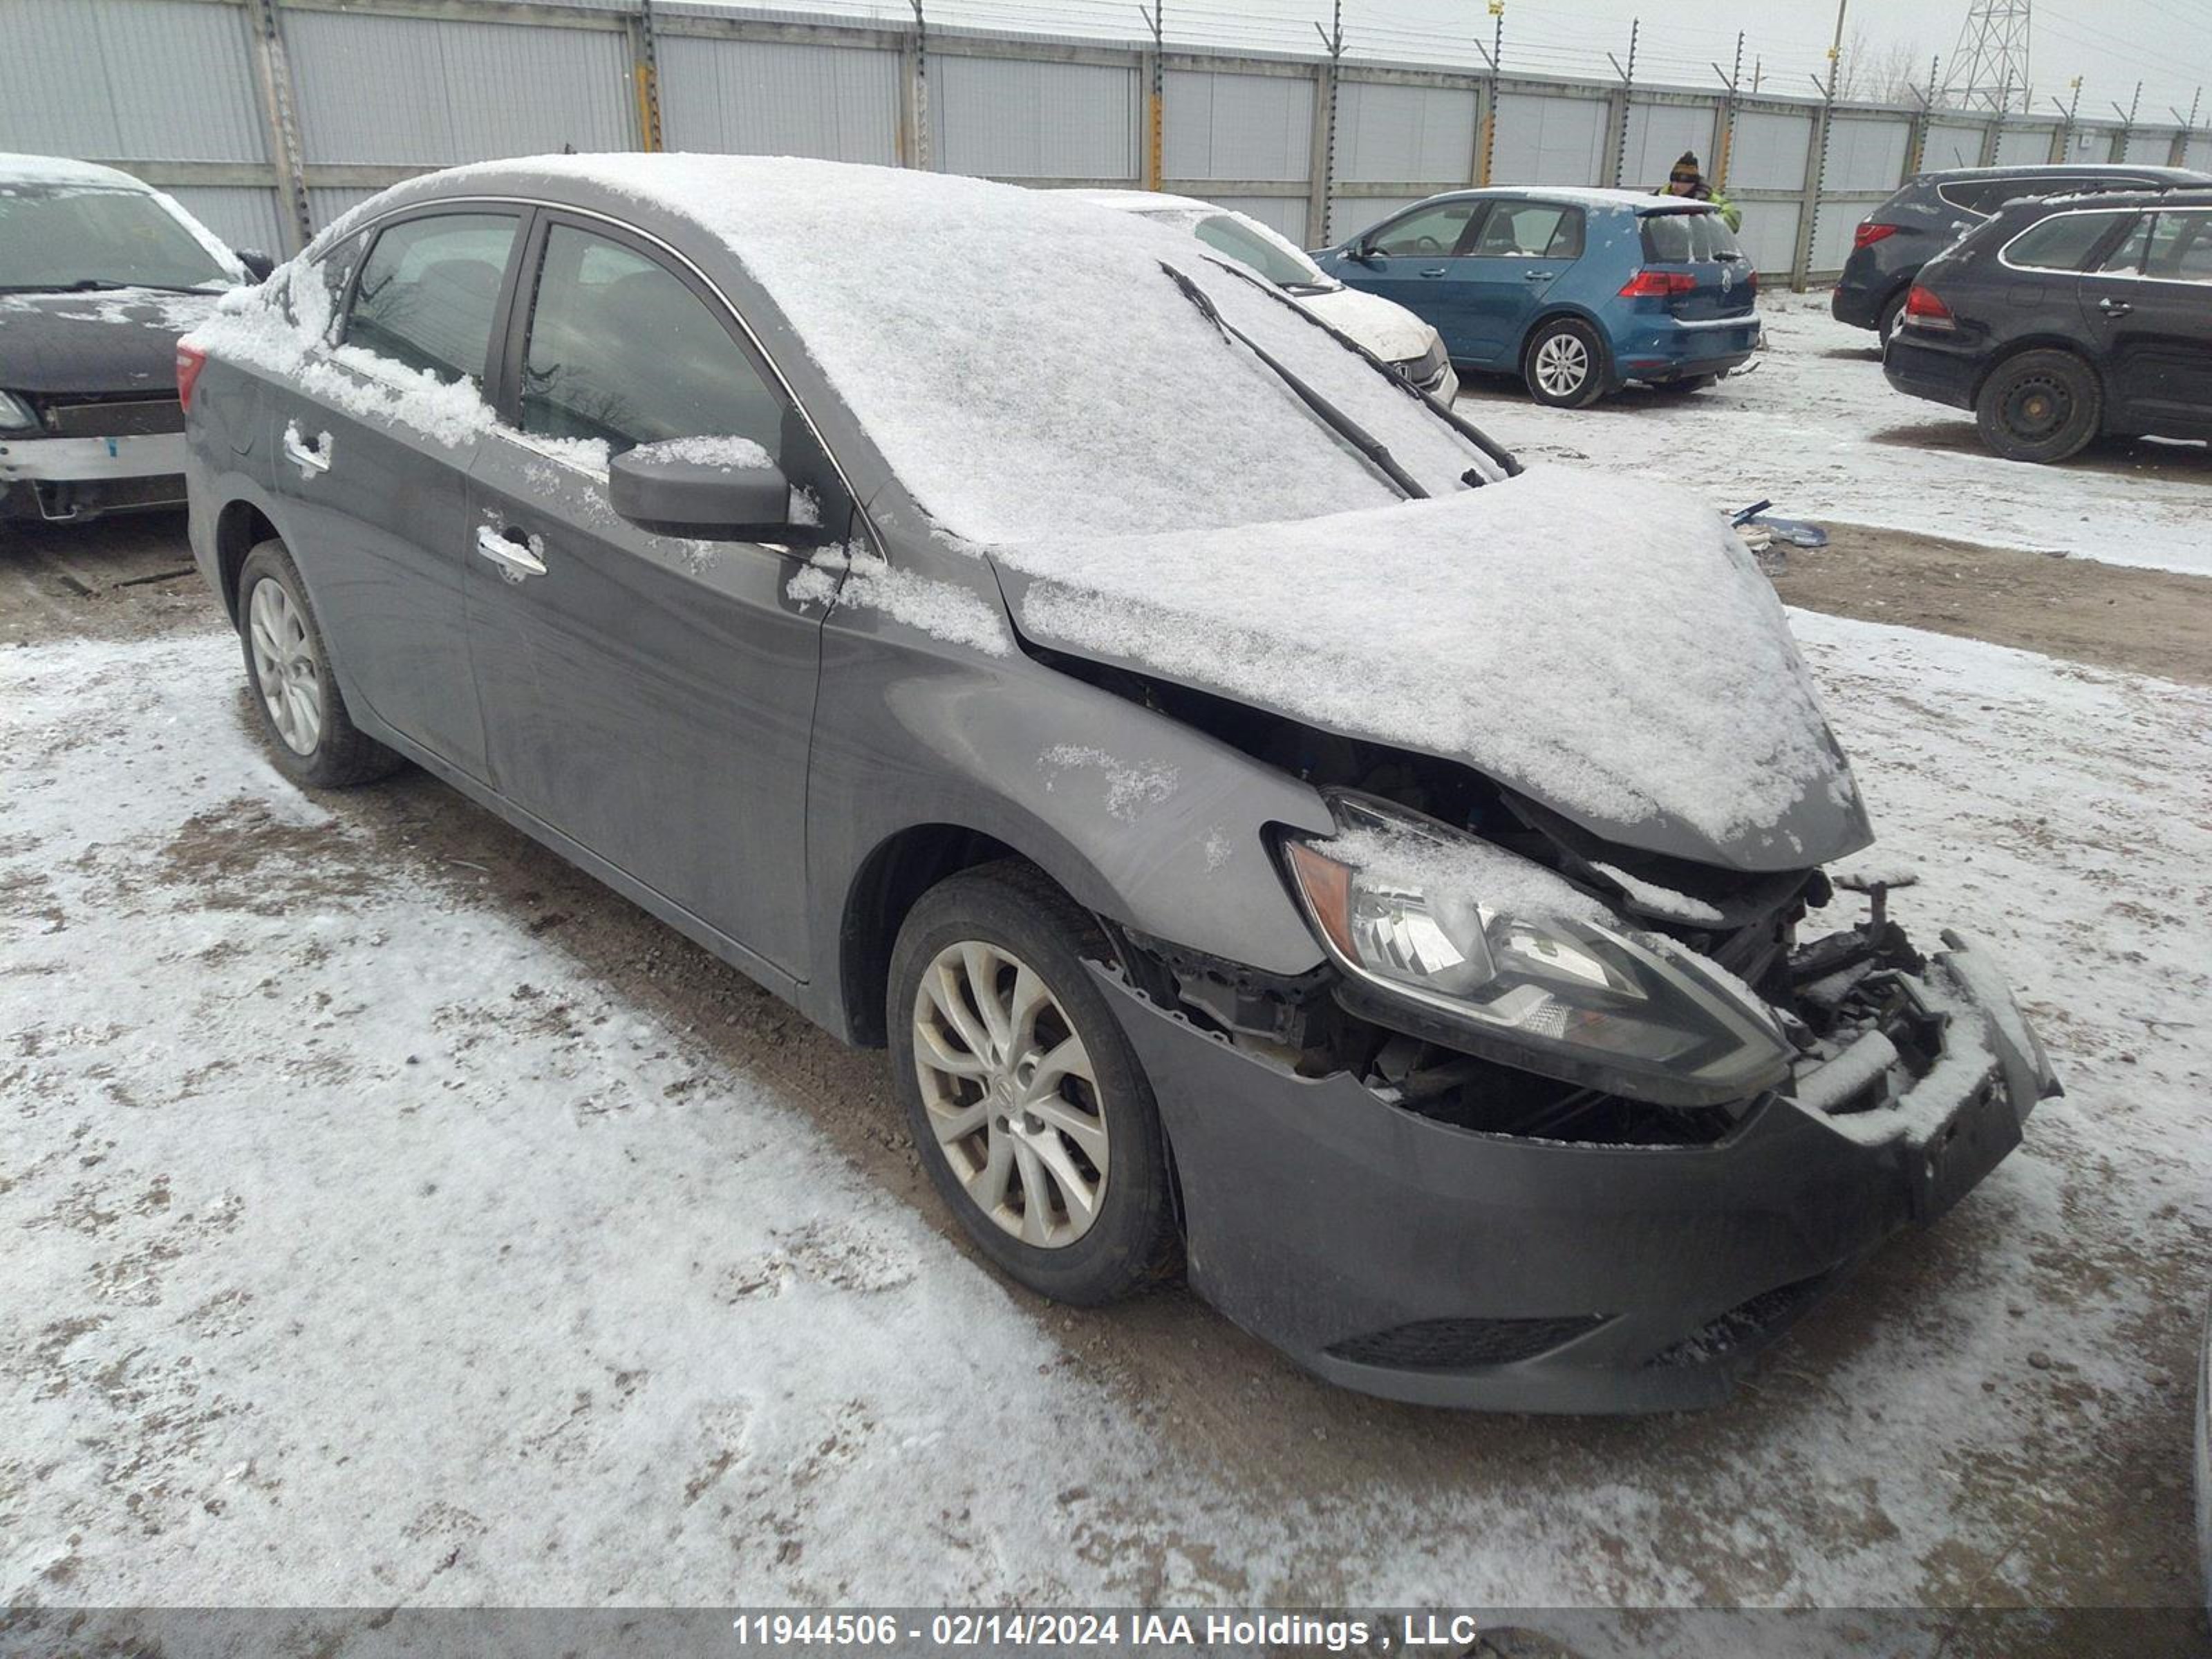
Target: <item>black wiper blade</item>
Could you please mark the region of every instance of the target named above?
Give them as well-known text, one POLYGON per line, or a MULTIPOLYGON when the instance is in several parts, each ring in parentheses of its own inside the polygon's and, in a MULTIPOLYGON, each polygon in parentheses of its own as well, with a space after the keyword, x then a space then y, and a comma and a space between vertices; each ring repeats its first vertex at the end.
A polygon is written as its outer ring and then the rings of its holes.
POLYGON ((1409 499, 1428 499, 1428 492, 1395 461, 1387 447, 1220 314, 1214 302, 1188 276, 1163 260, 1159 266, 1190 301, 1226 337, 1248 349, 1332 429, 1370 462, 1409 499))

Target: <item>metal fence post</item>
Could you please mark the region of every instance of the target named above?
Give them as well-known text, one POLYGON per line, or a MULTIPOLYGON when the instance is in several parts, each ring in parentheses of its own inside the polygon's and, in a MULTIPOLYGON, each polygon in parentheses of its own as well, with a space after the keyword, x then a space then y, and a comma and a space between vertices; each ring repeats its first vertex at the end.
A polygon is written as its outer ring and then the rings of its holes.
POLYGON ((922 170, 930 170, 932 164, 927 52, 927 25, 921 0, 912 0, 914 27, 909 46, 902 52, 900 127, 901 161, 903 165, 922 170))
POLYGON ((1820 206, 1832 122, 1833 103, 1831 98, 1819 106, 1814 113, 1815 129, 1810 146, 1795 259, 1790 276, 1791 291, 1803 294, 1809 286, 1815 246, 1820 206))
POLYGON ((287 255, 298 253, 313 237, 314 227, 307 188, 295 96, 278 16, 278 0, 251 0, 250 12, 254 70, 268 124, 271 156, 276 176, 276 190, 283 209, 279 216, 287 255))
POLYGON ((641 148, 646 152, 659 152, 665 148, 658 71, 658 42, 653 0, 637 0, 639 9, 631 21, 633 70, 641 148))
POLYGON ((1147 89, 1146 113, 1144 178, 1146 189, 1157 191, 1162 189, 1164 174, 1164 0, 1157 0, 1150 9, 1140 8, 1152 35, 1150 51, 1140 53, 1140 74, 1147 89))
POLYGON ((1309 173, 1313 185, 1310 197, 1306 240, 1309 246, 1320 247, 1330 242, 1330 201, 1333 193, 1339 76, 1342 48, 1341 0, 1336 0, 1333 13, 1334 32, 1322 35, 1329 54, 1317 67, 1312 158, 1309 173))

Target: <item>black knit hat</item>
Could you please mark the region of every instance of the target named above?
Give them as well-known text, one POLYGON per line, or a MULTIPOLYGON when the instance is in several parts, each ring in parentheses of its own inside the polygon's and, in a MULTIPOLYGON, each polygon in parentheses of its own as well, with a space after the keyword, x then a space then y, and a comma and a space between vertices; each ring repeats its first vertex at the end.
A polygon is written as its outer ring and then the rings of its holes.
POLYGON ((1686 150, 1674 164, 1669 174, 1669 182, 1696 182, 1701 178, 1701 171, 1698 159, 1695 152, 1686 150))

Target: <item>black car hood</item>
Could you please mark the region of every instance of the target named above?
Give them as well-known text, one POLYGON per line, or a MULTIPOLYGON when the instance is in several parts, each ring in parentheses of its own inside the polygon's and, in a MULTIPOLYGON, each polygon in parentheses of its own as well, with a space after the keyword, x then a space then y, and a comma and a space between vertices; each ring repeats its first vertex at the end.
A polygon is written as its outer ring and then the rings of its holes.
POLYGON ((134 289, 76 292, 0 295, 0 389, 23 392, 103 394, 157 391, 174 385, 174 350, 178 337, 208 317, 221 295, 134 289))

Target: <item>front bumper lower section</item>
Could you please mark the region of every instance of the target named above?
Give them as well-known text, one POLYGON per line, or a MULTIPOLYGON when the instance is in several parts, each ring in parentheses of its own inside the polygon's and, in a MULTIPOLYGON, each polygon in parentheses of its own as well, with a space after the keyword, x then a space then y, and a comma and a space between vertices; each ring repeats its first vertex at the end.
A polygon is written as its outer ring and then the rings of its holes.
POLYGON ((185 434, 178 432, 113 436, 24 437, 0 434, 0 515, 65 521, 117 508, 176 504, 185 501, 185 434))
POLYGON ((1154 1085, 1182 1194, 1191 1284, 1228 1316, 1328 1380, 1373 1395, 1434 1405, 1513 1411, 1624 1413, 1705 1407, 1724 1400, 1752 1358, 1879 1243, 1907 1224, 1938 1217, 2019 1143, 2028 1111, 2054 1085, 2039 1050, 1986 956, 1954 936, 1952 948, 1902 985, 1942 1049, 1922 1073, 1869 1063, 1850 1046, 1802 1065, 1790 1092, 1765 1096, 1717 1143, 1670 1147, 1556 1142, 1468 1131, 1390 1103, 1348 1072, 1307 1079, 1254 1057, 1102 973, 1116 1011, 1154 1085))

